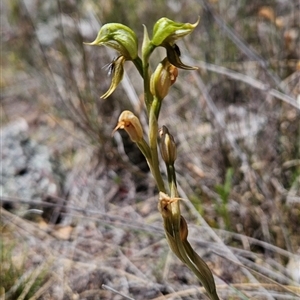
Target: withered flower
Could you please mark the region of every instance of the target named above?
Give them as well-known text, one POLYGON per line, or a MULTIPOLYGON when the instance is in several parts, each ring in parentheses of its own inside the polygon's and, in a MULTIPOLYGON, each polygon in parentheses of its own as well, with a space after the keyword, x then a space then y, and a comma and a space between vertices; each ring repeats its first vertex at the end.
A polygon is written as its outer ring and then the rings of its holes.
POLYGON ((119 117, 117 125, 113 131, 113 133, 119 129, 123 129, 126 131, 133 142, 139 142, 144 139, 143 138, 143 130, 139 120, 131 111, 127 110, 123 111, 119 117))

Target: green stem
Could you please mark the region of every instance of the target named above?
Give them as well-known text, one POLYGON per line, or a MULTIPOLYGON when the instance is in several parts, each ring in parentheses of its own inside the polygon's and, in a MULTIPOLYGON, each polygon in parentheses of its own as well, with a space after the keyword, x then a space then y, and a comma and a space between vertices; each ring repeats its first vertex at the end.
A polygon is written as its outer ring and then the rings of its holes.
POLYGON ((136 143, 138 147, 146 159, 149 165, 150 168, 152 165, 152 160, 150 148, 146 141, 143 138, 142 140, 136 143))
POLYGON ((148 113, 149 114, 151 106, 153 99, 153 97, 150 91, 150 83, 149 64, 149 59, 151 54, 155 48, 149 44, 146 48, 142 55, 143 76, 144 82, 144 98, 148 113))
POLYGON ((150 84, 149 63, 149 59, 151 54, 155 48, 151 43, 149 39, 146 27, 144 25, 144 37, 142 49, 142 66, 143 70, 144 90, 144 99, 146 106, 149 118, 149 142, 151 155, 151 159, 152 163, 150 169, 156 181, 157 186, 160 192, 166 192, 163 180, 160 172, 159 165, 157 146, 157 139, 158 129, 157 118, 154 111, 152 103, 153 103, 153 97, 150 91, 150 84))
MULTIPOLYGON (((142 141, 138 142, 137 141, 137 145, 140 150, 146 159, 149 167, 152 174, 155 174, 155 169, 153 163, 150 147, 149 146, 144 139, 142 141)), ((154 177, 156 181, 157 185, 158 186, 157 180, 156 179, 156 177, 154 177)))
POLYGON ((151 109, 155 110, 154 111, 154 115, 155 115, 157 120, 158 120, 161 107, 162 101, 162 99, 159 99, 155 96, 153 96, 153 101, 151 107, 151 109))
POLYGON ((174 165, 172 165, 166 164, 168 178, 168 182, 170 190, 170 197, 173 198, 177 198, 178 196, 177 186, 176 179, 176 175, 174 165))
POLYGON ((159 167, 159 163, 157 145, 158 125, 157 119, 153 108, 153 104, 150 109, 149 118, 149 142, 153 167, 153 175, 157 183, 157 184, 159 191, 166 193, 164 192, 166 192, 164 184, 159 167))

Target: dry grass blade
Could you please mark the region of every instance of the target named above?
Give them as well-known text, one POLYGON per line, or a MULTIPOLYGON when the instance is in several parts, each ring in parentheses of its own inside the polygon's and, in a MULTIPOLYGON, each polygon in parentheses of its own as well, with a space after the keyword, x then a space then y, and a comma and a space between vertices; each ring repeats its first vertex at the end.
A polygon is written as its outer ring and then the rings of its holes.
MULTIPOLYGON (((295 297, 291 295, 283 294, 279 294, 275 295, 275 292, 279 290, 277 285, 267 284, 259 284, 245 283, 243 284, 231 284, 230 287, 237 290, 243 291, 243 293, 246 293, 250 295, 253 293, 253 297, 255 296, 255 292, 260 286, 260 285, 264 286, 265 289, 269 290, 273 290, 273 295, 278 299, 295 299, 295 297)), ((188 296, 197 295, 198 292, 202 293, 204 292, 204 288, 199 288, 193 287, 195 288, 186 289, 179 292, 174 293, 170 293, 170 294, 152 299, 153 300, 158 300, 173 299, 173 297, 178 296, 186 297, 188 296)), ((217 285, 218 290, 222 296, 227 298, 234 297, 234 293, 231 294, 229 288, 228 290, 228 285, 217 285)), ((295 292, 299 291, 299 288, 291 286, 288 286, 289 289, 294 291, 295 292)), ((252 298, 248 298, 246 299, 250 299, 252 298)))
POLYGON ((125 294, 119 292, 113 288, 104 284, 103 283, 102 288, 113 292, 114 293, 119 295, 125 298, 126 299, 133 300, 135 299, 130 297, 126 295, 123 295, 125 294))
POLYGON ((28 282, 26 284, 21 294, 18 298, 17 300, 24 300, 32 286, 39 276, 48 268, 49 268, 49 262, 46 261, 47 262, 43 262, 45 263, 39 266, 30 274, 30 278, 28 282))
MULTIPOLYGON (((264 91, 269 95, 281 100, 296 108, 300 111, 300 105, 295 98, 292 97, 273 88, 271 88, 266 84, 254 78, 236 71, 226 68, 222 66, 215 65, 201 61, 194 60, 187 56, 185 56, 185 60, 189 62, 189 64, 197 65, 201 69, 208 70, 220 74, 224 75, 232 79, 243 82, 252 87, 259 90, 264 91)), ((300 79, 300 74, 299 77, 300 79)))
POLYGON ((36 300, 40 299, 40 297, 46 293, 54 284, 55 286, 55 283, 57 279, 55 278, 51 278, 42 286, 41 287, 41 288, 35 292, 34 296, 33 296, 28 300, 36 300))
POLYGON ((228 258, 227 258, 219 253, 215 252, 217 255, 229 260, 233 263, 239 265, 239 266, 248 270, 252 273, 263 278, 268 281, 282 289, 282 290, 287 292, 293 295, 294 296, 300 297, 300 293, 297 292, 300 292, 300 287, 294 286, 289 286, 283 285, 277 282, 269 277, 264 275, 260 272, 258 272, 249 267, 248 267, 245 265, 232 260, 228 258), (293 288, 290 288, 291 287, 293 288))
POLYGON ((268 65, 268 62, 261 57, 244 42, 241 37, 239 37, 237 33, 228 26, 220 16, 215 13, 208 1, 204 0, 197 0, 197 2, 201 2, 202 3, 204 8, 208 13, 212 15, 215 21, 219 26, 239 49, 247 55, 250 59, 251 60, 258 61, 261 66, 266 72, 275 84, 276 86, 280 86, 281 81, 280 80, 278 76, 271 71, 268 65))

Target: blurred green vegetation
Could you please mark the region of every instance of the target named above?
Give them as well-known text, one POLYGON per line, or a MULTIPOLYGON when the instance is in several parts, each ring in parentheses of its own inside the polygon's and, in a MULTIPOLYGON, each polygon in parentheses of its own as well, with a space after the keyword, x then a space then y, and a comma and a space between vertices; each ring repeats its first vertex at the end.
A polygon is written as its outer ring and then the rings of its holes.
POLYGON ((230 231, 232 226, 231 223, 229 210, 228 205, 229 198, 232 188, 233 169, 229 168, 226 172, 224 183, 222 185, 220 184, 216 185, 215 188, 216 191, 220 197, 221 201, 221 204, 216 201, 216 205, 215 203, 217 214, 219 215, 223 218, 225 225, 225 229, 230 231))
POLYGON ((0 286, 1 290, 7 293, 5 299, 9 300, 18 299, 22 299, 27 300, 32 298, 35 294, 42 286, 46 281, 48 271, 44 270, 36 276, 34 275, 35 268, 31 268, 31 262, 29 261, 27 256, 29 252, 28 249, 23 249, 24 245, 23 246, 18 243, 13 239, 1 238, 0 241, 1 268, 0 273, 0 286))

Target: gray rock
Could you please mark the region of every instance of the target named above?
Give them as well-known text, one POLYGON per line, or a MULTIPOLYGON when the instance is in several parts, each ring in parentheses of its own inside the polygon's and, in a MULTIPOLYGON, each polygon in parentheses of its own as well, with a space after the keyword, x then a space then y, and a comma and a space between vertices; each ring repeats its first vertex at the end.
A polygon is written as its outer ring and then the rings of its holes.
POLYGON ((48 149, 44 145, 39 145, 29 137, 29 127, 25 119, 19 119, 1 128, 1 133, 0 137, 1 141, 0 158, 1 158, 0 183, 0 194, 3 200, 7 199, 11 199, 15 205, 12 206, 18 210, 17 214, 22 214, 28 209, 37 206, 32 204, 32 201, 39 202, 49 195, 56 196, 59 188, 53 179, 53 172, 48 149))

